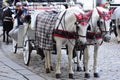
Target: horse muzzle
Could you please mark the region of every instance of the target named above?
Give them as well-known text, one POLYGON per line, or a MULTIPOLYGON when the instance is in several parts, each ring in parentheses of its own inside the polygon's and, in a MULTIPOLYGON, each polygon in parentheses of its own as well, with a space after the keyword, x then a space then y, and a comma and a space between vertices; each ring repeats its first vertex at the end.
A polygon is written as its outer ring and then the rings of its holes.
POLYGON ((110 35, 106 35, 103 37, 103 41, 108 42, 110 41, 111 37, 110 35))
POLYGON ((85 39, 77 41, 79 42, 79 44, 83 45, 87 43, 87 40, 85 39))

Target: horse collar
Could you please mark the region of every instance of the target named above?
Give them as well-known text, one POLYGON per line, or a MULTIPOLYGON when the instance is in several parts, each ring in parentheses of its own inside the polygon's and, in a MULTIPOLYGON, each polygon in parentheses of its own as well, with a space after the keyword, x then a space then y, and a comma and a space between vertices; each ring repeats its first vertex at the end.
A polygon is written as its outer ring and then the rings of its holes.
POLYGON ((62 37, 62 38, 71 39, 77 39, 78 37, 76 32, 71 32, 63 30, 55 29, 53 31, 53 36, 62 37))
POLYGON ((88 30, 87 34, 86 38, 87 36, 87 39, 96 40, 102 39, 102 34, 99 32, 89 32, 88 30))

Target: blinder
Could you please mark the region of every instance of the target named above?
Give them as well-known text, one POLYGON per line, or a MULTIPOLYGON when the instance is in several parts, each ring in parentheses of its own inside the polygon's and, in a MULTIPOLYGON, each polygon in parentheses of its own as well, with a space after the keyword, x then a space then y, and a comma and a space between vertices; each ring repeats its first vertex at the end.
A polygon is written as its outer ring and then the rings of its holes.
POLYGON ((99 28, 101 23, 99 19, 97 22, 97 25, 99 28))
POLYGON ((78 25, 78 22, 75 22, 76 27, 76 31, 81 29, 80 28, 78 25))
POLYGON ((79 25, 78 27, 79 22, 75 22, 76 28, 76 34, 77 32, 76 36, 79 37, 87 38, 85 37, 87 36, 79 35, 78 32, 80 29, 79 25))

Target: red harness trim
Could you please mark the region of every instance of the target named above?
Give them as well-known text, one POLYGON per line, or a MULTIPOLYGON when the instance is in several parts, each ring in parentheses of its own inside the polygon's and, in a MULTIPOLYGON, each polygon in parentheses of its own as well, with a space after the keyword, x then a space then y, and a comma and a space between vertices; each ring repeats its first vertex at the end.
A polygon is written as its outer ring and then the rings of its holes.
POLYGON ((102 39, 102 34, 99 32, 87 32, 87 39, 96 39, 97 40, 102 39))
POLYGON ((68 39, 77 39, 78 37, 76 32, 71 32, 62 30, 56 29, 55 30, 54 28, 53 33, 52 35, 55 36, 68 39))

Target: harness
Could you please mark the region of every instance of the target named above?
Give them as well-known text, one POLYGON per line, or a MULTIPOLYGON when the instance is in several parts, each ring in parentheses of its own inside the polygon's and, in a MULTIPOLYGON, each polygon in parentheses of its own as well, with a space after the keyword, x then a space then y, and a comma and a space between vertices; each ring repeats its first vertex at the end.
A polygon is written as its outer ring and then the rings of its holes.
POLYGON ((78 22, 77 21, 75 22, 76 28, 76 32, 74 31, 75 32, 66 31, 65 23, 65 17, 67 10, 63 13, 62 17, 61 17, 56 29, 53 30, 53 36, 62 37, 62 38, 71 39, 78 39, 78 37, 82 37, 84 38, 87 37, 79 34, 78 33, 78 28, 77 30, 78 26, 78 22), (61 24, 63 30, 58 29, 60 24, 61 24), (62 19, 63 21, 64 19, 63 23, 64 22, 62 25, 62 19))
POLYGON ((102 34, 99 32, 92 32, 88 31, 87 33, 87 37, 86 35, 87 39, 95 40, 93 39, 98 40, 102 38, 102 34))
POLYGON ((101 19, 102 17, 104 21, 103 22, 104 26, 103 24, 105 30, 103 31, 100 26, 98 26, 100 31, 103 36, 103 37, 108 33, 111 31, 107 31, 106 27, 107 27, 105 23, 105 21, 110 19, 110 15, 109 15, 104 12, 103 13, 101 17, 101 19))
MULTIPOLYGON (((105 30, 104 31, 101 29, 101 23, 100 23, 100 19, 98 21, 100 25, 98 25, 98 29, 99 29, 99 31, 97 30, 97 27, 94 28, 94 30, 92 32, 89 31, 87 32, 87 39, 95 40, 96 41, 103 38, 106 34, 109 33, 109 31, 108 32, 106 28, 107 26, 106 24, 105 21, 110 19, 110 16, 104 12, 104 11, 102 15, 100 15, 100 18, 102 18, 103 19, 103 26, 105 30), (96 29, 95 28, 96 28, 96 29), (100 31, 100 32, 99 32, 100 31)), ((103 43, 103 39, 101 43, 101 45, 103 43)), ((91 19, 91 23, 92 23, 92 19, 91 19)), ((93 26, 93 23, 92 26, 93 26)))

